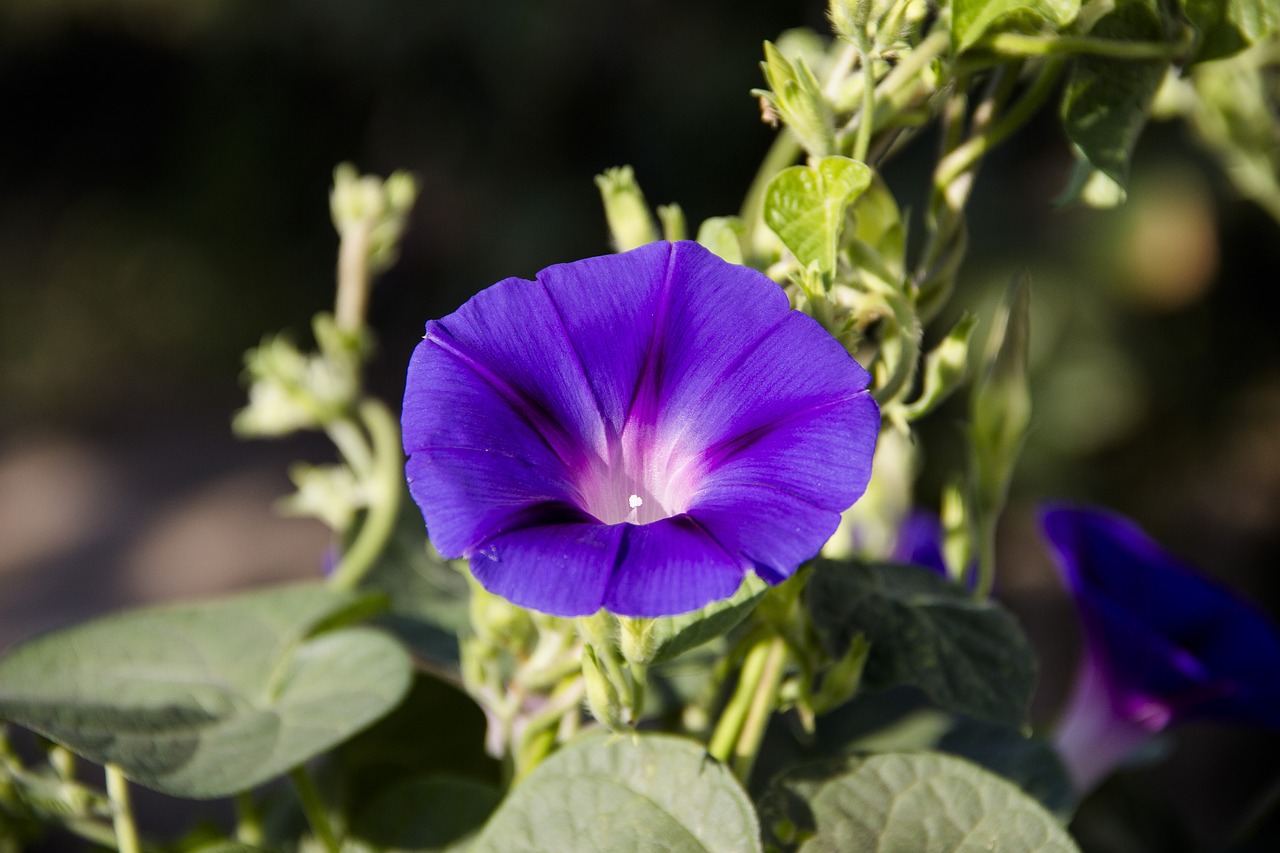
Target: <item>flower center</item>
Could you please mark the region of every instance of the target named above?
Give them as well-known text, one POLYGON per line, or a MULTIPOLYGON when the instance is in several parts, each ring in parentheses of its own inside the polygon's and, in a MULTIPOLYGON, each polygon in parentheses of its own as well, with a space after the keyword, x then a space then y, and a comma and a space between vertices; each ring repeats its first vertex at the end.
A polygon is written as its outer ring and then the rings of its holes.
POLYGON ((595 458, 586 463, 576 479, 580 495, 580 507, 605 524, 629 523, 643 525, 681 514, 686 511, 695 491, 699 472, 697 464, 688 464, 684 455, 663 451, 657 448, 640 448, 633 442, 622 441, 612 446, 609 461, 595 458))

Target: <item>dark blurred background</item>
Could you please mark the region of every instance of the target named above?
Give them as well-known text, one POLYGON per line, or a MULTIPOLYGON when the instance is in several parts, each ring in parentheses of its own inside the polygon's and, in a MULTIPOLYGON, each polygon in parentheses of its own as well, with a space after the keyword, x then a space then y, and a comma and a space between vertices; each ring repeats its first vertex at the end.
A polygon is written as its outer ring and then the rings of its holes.
MULTIPOLYGON (((389 0, 200 0, 0 0, 0 645, 130 603, 201 595, 318 572, 329 540, 320 525, 275 514, 289 460, 328 458, 322 440, 237 443, 229 431, 230 414, 243 403, 240 353, 279 328, 305 341, 311 313, 331 305, 336 238, 328 219, 327 193, 334 164, 349 159, 366 172, 414 171, 422 187, 399 264, 379 282, 370 311, 380 342, 370 387, 394 405, 421 325, 498 279, 609 250, 593 176, 608 166, 631 163, 651 203, 680 202, 692 222, 734 212, 771 138, 748 91, 760 84, 761 42, 794 25, 825 29, 823 2, 499 0, 478 4, 389 0)), ((1280 349, 1271 297, 1280 267, 1280 225, 1235 195, 1181 125, 1152 125, 1138 149, 1128 205, 1114 211, 1054 210, 1071 158, 1051 110, 983 167, 972 204, 972 254, 955 301, 989 309, 1011 275, 1024 267, 1033 279, 1035 422, 1002 536, 1001 594, 1022 617, 1046 662, 1037 715, 1046 720, 1061 700, 1075 652, 1075 624, 1034 530, 1033 505, 1046 496, 1088 499, 1128 513, 1172 549, 1251 596, 1274 615, 1280 610, 1280 349)), ((1198 725, 1177 733, 1164 763, 1122 775, 1092 808, 1096 849, 1163 850, 1222 838, 1275 777, 1280 744, 1274 736, 1198 725), (1145 847, 1122 833, 1154 815, 1174 834, 1145 847)), ((924 503, 960 464, 960 407, 950 407, 925 426, 924 503)), ((926 138, 887 169, 902 204, 921 209, 932 150, 926 138)))

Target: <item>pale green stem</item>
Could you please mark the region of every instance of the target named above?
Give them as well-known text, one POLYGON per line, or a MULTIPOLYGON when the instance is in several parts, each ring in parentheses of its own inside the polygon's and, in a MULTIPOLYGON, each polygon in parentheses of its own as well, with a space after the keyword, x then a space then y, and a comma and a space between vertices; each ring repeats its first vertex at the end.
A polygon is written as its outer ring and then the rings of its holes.
POLYGON ((784 672, 787 656, 787 646, 782 637, 775 635, 766 646, 759 679, 754 691, 734 748, 732 767, 735 773, 745 785, 748 781, 769 721, 777 705, 779 690, 784 672))
POLYGON ((360 407, 360 414, 372 440, 374 461, 372 475, 366 483, 371 490, 369 508, 353 543, 343 556, 330 578, 330 584, 337 589, 353 589, 373 565, 384 548, 394 529, 403 489, 404 463, 399 426, 386 407, 376 400, 365 400, 360 407))
POLYGON ((869 52, 865 52, 860 45, 861 64, 863 81, 862 92, 862 103, 860 111, 860 119, 851 158, 862 163, 866 161, 875 122, 875 83, 874 64, 869 52))
POLYGON ((373 470, 374 462, 373 452, 356 422, 348 417, 330 424, 326 429, 326 434, 339 450, 359 480, 366 480, 373 470))
POLYGON ((112 818, 118 853, 140 853, 141 848, 131 808, 128 783, 121 770, 117 765, 109 763, 105 765, 106 788, 112 811, 112 818))
POLYGON ((734 751, 760 681, 768 654, 768 642, 762 640, 749 650, 743 664, 736 688, 718 721, 708 747, 708 752, 721 762, 728 763, 734 751))
POLYGON ((300 765, 291 771, 290 775, 295 787, 299 800, 313 833, 328 853, 339 853, 340 845, 329 818, 328 810, 305 766, 300 765))
POLYGON ((341 233, 337 266, 337 292, 335 302, 335 319, 339 328, 351 331, 359 330, 364 327, 371 281, 369 266, 369 243, 373 222, 367 219, 362 219, 348 225, 341 233))
POLYGON ((1185 52, 1187 46, 1182 43, 1125 41, 1084 36, 1055 35, 1051 36, 1038 36, 1015 33, 997 33, 979 43, 978 47, 1009 56, 1025 57, 1082 54, 1133 60, 1156 60, 1177 58, 1185 52))

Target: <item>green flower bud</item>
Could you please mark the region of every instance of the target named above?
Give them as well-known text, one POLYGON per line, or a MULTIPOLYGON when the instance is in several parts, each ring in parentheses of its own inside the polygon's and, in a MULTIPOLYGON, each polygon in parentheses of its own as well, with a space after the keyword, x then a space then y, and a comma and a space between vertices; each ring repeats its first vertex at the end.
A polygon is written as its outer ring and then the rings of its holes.
POLYGON ((594 179, 600 191, 605 210, 606 217, 616 250, 622 252, 656 241, 659 237, 650 212, 630 165, 607 170, 594 179))
POLYGON ((816 157, 824 157, 835 152, 835 124, 834 113, 819 84, 803 58, 797 56, 793 62, 788 60, 773 43, 766 41, 764 47, 766 59, 761 65, 769 90, 753 90, 767 108, 766 117, 775 116, 791 129, 808 153, 816 157))
POLYGON ((594 718, 611 730, 621 730, 626 728, 625 704, 620 698, 614 682, 607 675, 592 647, 588 644, 584 649, 582 660, 582 674, 588 708, 594 718))
POLYGON ((977 321, 976 315, 965 313, 943 340, 926 356, 923 387, 917 400, 905 407, 904 414, 908 420, 915 420, 934 410, 964 382, 968 374, 970 340, 977 321))

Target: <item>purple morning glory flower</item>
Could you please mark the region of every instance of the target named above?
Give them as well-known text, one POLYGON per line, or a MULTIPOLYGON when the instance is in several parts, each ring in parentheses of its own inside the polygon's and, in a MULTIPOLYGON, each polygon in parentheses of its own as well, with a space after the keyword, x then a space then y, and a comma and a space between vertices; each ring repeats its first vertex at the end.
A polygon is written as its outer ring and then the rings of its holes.
POLYGON ((694 242, 648 244, 633 251, 548 267, 533 281, 510 278, 484 290, 443 320, 430 322, 409 366, 403 418, 408 480, 436 548, 447 557, 469 557, 473 575, 485 588, 522 606, 565 616, 590 614, 602 607, 626 616, 661 616, 692 610, 734 593, 749 570, 776 584, 818 551, 867 484, 880 416, 863 369, 812 318, 790 309, 782 288, 758 272, 725 262, 694 242))
POLYGON ((1080 674, 1055 738, 1065 762, 1079 788, 1086 791, 1157 732, 1174 723, 1193 717, 1280 727, 1280 636, 1273 625, 1254 607, 1224 587, 1200 575, 1160 547, 1133 523, 1113 513, 1069 506, 1051 506, 1042 511, 1041 525, 1079 610, 1086 638, 1080 674))
POLYGON ((945 577, 949 575, 942 549, 944 531, 938 516, 925 510, 916 509, 907 514, 899 526, 893 552, 890 559, 894 562, 912 564, 932 569, 945 577))

